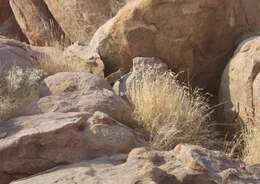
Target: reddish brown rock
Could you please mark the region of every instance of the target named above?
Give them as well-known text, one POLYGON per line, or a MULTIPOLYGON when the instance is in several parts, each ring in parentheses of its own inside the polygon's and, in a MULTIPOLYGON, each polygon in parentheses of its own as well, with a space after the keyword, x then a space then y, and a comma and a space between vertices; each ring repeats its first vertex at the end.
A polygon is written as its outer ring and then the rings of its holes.
POLYGON ((43 0, 10 0, 10 5, 17 21, 24 34, 25 34, 31 44, 39 46, 43 46, 58 45, 59 41, 62 37, 63 34, 62 31, 56 22, 53 18, 43 0))
POLYGON ((85 43, 90 40, 94 33, 98 28, 100 26, 104 23, 110 18, 114 16, 118 9, 124 5, 126 0, 84 0, 62 1, 44 0, 48 6, 51 12, 70 40, 73 42, 79 41, 81 43, 85 43))
POLYGON ((232 0, 228 1, 220 0, 189 0, 183 1, 177 0, 141 0, 137 1, 130 1, 114 18, 110 20, 97 31, 90 43, 89 49, 98 52, 103 59, 107 69, 107 73, 111 73, 121 68, 129 69, 132 64, 132 59, 139 56, 154 57, 158 57, 168 64, 170 68, 180 71, 186 71, 188 77, 190 82, 195 85, 209 90, 215 94, 221 72, 234 49, 236 41, 242 33, 258 31, 260 26, 257 20, 259 16, 260 12, 258 8, 260 4, 258 0, 244 1, 240 1, 232 0))
POLYGON ((25 37, 15 19, 9 4, 9 1, 7 0, 0 0, 0 35, 5 36, 9 38, 14 38, 22 41, 26 41, 26 37, 25 37))

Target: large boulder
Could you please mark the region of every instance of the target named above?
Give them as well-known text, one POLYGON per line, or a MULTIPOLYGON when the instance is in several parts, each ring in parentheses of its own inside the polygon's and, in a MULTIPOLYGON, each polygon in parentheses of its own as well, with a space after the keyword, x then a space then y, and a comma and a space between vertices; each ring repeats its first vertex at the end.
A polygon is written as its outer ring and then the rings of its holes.
POLYGON ((111 184, 163 184, 220 184, 256 184, 260 182, 259 168, 254 168, 246 166, 244 163, 237 161, 233 161, 220 152, 207 150, 198 146, 182 145, 178 145, 173 151, 165 152, 150 150, 143 148, 137 148, 131 151, 128 156, 126 155, 116 155, 109 157, 105 157, 85 162, 81 162, 76 164, 58 167, 35 176, 18 181, 13 182, 10 184, 69 184, 73 183, 82 184, 88 183, 111 184))
POLYGON ((52 16, 43 0, 10 0, 10 5, 12 9, 16 19, 19 25, 23 32, 27 37, 30 43, 34 45, 43 46, 48 46, 58 44, 60 39, 62 38, 62 31, 52 16))
POLYGON ((96 76, 92 74, 81 72, 61 72, 63 73, 58 73, 45 79, 42 83, 40 89, 41 98, 24 109, 23 115, 30 115, 51 112, 79 112, 86 111, 90 113, 97 111, 105 112, 113 118, 123 123, 129 123, 133 120, 132 117, 132 111, 129 105, 125 102, 118 96, 114 92, 109 84, 103 79, 96 76))
POLYGON ((20 68, 24 69, 29 67, 30 68, 37 65, 41 58, 45 57, 49 57, 53 55, 54 51, 57 54, 59 51, 61 55, 62 53, 63 52, 58 49, 51 47, 38 47, 29 45, 12 39, 8 39, 0 36, 0 76, 7 73, 9 70, 16 66, 20 67, 20 68))
POLYGON ((260 37, 253 37, 242 42, 234 54, 233 58, 231 59, 224 72, 222 76, 221 86, 219 92, 219 100, 223 105, 220 113, 220 117, 224 123, 230 123, 241 120, 246 123, 254 123, 260 125, 260 85, 260 37))
POLYGON ((2 38, 0 38, 0 76, 2 77, 8 73, 14 66, 17 66, 24 69, 25 68, 32 67, 32 65, 36 62, 37 56, 38 58, 41 54, 40 50, 35 50, 31 47, 18 41, 2 38))
POLYGON ((260 29, 260 23, 256 20, 260 13, 258 7, 260 3, 258 0, 245 1, 229 0, 231 1, 217 0, 184 0, 140 0, 138 1, 129 1, 126 6, 122 8, 114 18, 110 20, 97 31, 94 36, 89 45, 89 50, 93 50, 99 53, 104 60, 107 69, 106 73, 111 73, 121 68, 130 68, 132 64, 132 58, 139 56, 158 57, 164 60, 169 66, 169 67, 178 71, 186 71, 186 75, 191 83, 214 92, 218 85, 219 77, 225 65, 227 60, 231 55, 234 49, 236 41, 241 34, 249 31, 253 32, 260 29))
POLYGON ((120 7, 124 5, 126 0, 84 0, 62 1, 44 0, 52 14, 55 18, 64 31, 65 33, 72 42, 79 41, 80 43, 84 43, 89 40, 90 40, 94 33, 98 28, 98 27, 104 23, 110 18, 114 16, 120 7))
POLYGON ((92 115, 86 112, 76 113, 75 111, 70 113, 48 113, 39 115, 19 117, 1 123, 1 132, 5 132, 6 134, 0 138, 0 173, 5 173, 15 178, 25 177, 51 168, 61 164, 77 162, 78 161, 90 159, 106 155, 111 155, 117 153, 128 153, 131 149, 137 145, 136 137, 132 130, 123 125, 101 112, 97 112, 92 115))

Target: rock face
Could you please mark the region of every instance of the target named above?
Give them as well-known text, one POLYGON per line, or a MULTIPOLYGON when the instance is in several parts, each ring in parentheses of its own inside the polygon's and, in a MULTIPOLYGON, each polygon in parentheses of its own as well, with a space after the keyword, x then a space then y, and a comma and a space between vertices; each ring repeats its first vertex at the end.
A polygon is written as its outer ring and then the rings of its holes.
POLYGON ((75 183, 80 184, 89 183, 112 184, 131 184, 135 183, 146 184, 201 184, 219 184, 223 183, 230 184, 256 184, 260 182, 260 177, 256 167, 254 172, 251 171, 254 169, 247 167, 244 163, 237 161, 232 161, 219 152, 207 150, 197 146, 182 145, 178 145, 173 151, 165 152, 154 151, 143 148, 138 148, 131 151, 128 156, 124 155, 115 155, 111 157, 105 157, 86 162, 82 162, 67 166, 58 167, 33 177, 18 181, 13 182, 10 184, 66 184, 75 183))
POLYGON ((230 61, 223 74, 219 94, 219 100, 224 103, 221 115, 223 122, 234 122, 235 119, 239 119, 246 123, 255 123, 259 125, 260 121, 260 82, 260 37, 253 37, 243 42, 238 48, 235 53, 233 57, 230 61))
POLYGON ((18 40, 27 42, 27 38, 25 36, 22 32, 20 28, 15 19, 14 14, 7 18, 7 19, 0 23, 0 35, 4 36, 8 38, 16 39, 18 40))
POLYGON ((57 44, 59 40, 62 36, 62 32, 55 20, 54 20, 47 7, 43 0, 10 0, 10 5, 14 13, 16 19, 19 25, 23 32, 27 37, 30 43, 34 45, 43 46, 48 46, 52 45, 57 44))
POLYGON ((94 75, 86 73, 77 73, 63 72, 49 77, 44 80, 41 85, 40 90, 41 98, 37 102, 33 103, 26 108, 22 114, 25 115, 30 115, 51 112, 82 112, 86 111, 90 113, 93 113, 97 111, 105 112, 113 118, 123 123, 127 123, 132 121, 132 112, 130 106, 114 93, 111 87, 105 80, 98 77, 94 75))
POLYGON ((130 1, 114 18, 110 20, 97 31, 90 43, 89 49, 98 52, 103 59, 107 68, 107 73, 111 73, 115 71, 119 68, 130 68, 132 63, 133 58, 139 56, 158 57, 162 59, 168 64, 170 68, 180 71, 187 71, 190 81, 195 85, 208 89, 213 93, 218 85, 219 76, 227 59, 232 54, 236 40, 240 34, 249 30, 259 30, 260 25, 256 23, 255 17, 258 17, 259 11, 258 7, 260 3, 256 0, 246 1, 239 1, 233 0, 229 1, 217 0, 200 0, 196 1, 192 0, 183 1, 169 0, 142 0, 138 1, 130 1), (255 12, 254 16, 250 16, 253 10, 255 12), (252 6, 247 6, 249 2, 252 6))
POLYGON ((31 67, 37 57, 37 55, 40 55, 40 52, 34 50, 30 47, 27 45, 17 41, 13 40, 0 38, 0 76, 3 77, 12 67, 17 66, 18 66, 22 68, 31 67))
POLYGON ((11 11, 8 0, 1 0, 0 3, 0 11, 1 9, 0 14, 0 21, 1 23, 5 20, 11 15, 11 11))
POLYGON ((5 36, 9 38, 16 38, 16 39, 25 41, 26 40, 25 37, 22 32, 15 19, 9 4, 9 1, 7 0, 0 0, 0 35, 5 36))
POLYGON ((118 10, 118 9, 124 5, 126 0, 84 0, 62 1, 44 0, 51 12, 68 37, 72 42, 79 41, 80 43, 84 43, 89 40, 90 40, 94 33, 98 28, 101 25, 107 20, 113 16, 118 10))
POLYGON ((77 43, 74 43, 74 44, 66 48, 62 54, 62 56, 66 62, 75 63, 75 65, 79 62, 81 62, 85 64, 86 71, 87 71, 101 77, 104 77, 104 65, 102 60, 98 54, 96 53, 89 53, 85 52, 86 50, 86 46, 81 46, 77 43))
POLYGON ((2 173, 0 173, 0 183, 3 184, 8 184, 12 181, 11 177, 6 174, 2 173))
POLYGON ((128 153, 136 144, 136 139, 134 134, 130 129, 114 120, 104 113, 98 112, 91 116, 87 112, 77 113, 71 112, 73 113, 48 113, 40 115, 20 117, 1 123, 1 131, 6 132, 6 136, 0 139, 0 173, 7 173, 13 177, 18 178, 34 174, 56 166, 60 164, 70 163, 77 161, 89 159, 105 155, 109 155, 117 153, 128 153))

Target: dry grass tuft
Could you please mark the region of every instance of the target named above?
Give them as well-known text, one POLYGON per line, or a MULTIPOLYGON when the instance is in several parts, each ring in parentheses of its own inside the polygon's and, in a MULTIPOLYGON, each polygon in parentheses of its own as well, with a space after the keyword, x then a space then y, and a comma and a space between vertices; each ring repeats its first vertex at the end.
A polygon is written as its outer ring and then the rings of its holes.
POLYGON ((61 72, 84 72, 89 71, 89 67, 88 69, 87 66, 84 62, 79 60, 74 62, 67 59, 63 57, 61 53, 57 53, 53 52, 52 55, 48 56, 44 56, 39 59, 37 63, 36 67, 41 70, 47 75, 52 75, 61 72))
POLYGON ((243 122, 242 120, 235 120, 234 122, 237 127, 235 134, 233 136, 231 141, 225 140, 225 146, 224 151, 231 157, 238 158, 244 161, 249 164, 260 164, 260 126, 256 125, 252 122, 251 121, 247 122, 243 122))
POLYGON ((145 72, 144 73, 140 80, 136 80, 129 91, 130 100, 134 107, 134 111, 140 126, 149 134, 150 140, 154 146, 163 149, 171 149, 179 143, 188 143, 199 144, 204 140, 209 133, 207 124, 211 115, 209 106, 207 102, 208 98, 198 89, 192 89, 180 84, 177 79, 177 75, 169 71, 164 73, 157 72, 157 71, 150 70, 145 72))
POLYGON ((25 105, 38 98, 38 83, 41 77, 41 75, 40 71, 33 69, 22 69, 18 66, 14 66, 6 75, 1 76, 0 85, 0 121, 2 121, 12 117, 18 114, 20 109, 25 105))
POLYGON ((248 163, 251 164, 260 164, 260 127, 258 126, 254 126, 248 125, 247 130, 245 130, 245 145, 243 153, 243 160, 248 163))

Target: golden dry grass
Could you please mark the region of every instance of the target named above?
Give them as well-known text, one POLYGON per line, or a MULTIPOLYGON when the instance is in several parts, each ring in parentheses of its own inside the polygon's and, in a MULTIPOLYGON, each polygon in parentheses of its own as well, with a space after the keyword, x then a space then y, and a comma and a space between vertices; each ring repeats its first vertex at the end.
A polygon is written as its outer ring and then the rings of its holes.
POLYGON ((164 149, 171 149, 179 143, 188 143, 199 144, 209 134, 208 131, 207 123, 210 118, 209 106, 207 103, 207 97, 204 96, 199 89, 192 89, 179 83, 175 74, 169 71, 164 73, 149 70, 143 74, 140 80, 136 80, 129 91, 128 95, 132 104, 134 107, 134 112, 138 121, 140 126, 150 135, 150 140, 154 146, 164 149))
POLYGON ((84 72, 89 71, 89 67, 88 69, 85 62, 79 60, 77 61, 71 61, 63 57, 61 53, 57 53, 53 52, 50 56, 44 56, 39 59, 37 63, 36 67, 44 72, 45 72, 46 75, 52 75, 61 72, 84 72))
POLYGON ((250 164, 260 164, 260 129, 259 125, 254 127, 250 125, 248 125, 247 128, 245 135, 245 147, 243 153, 243 157, 244 161, 250 164))
POLYGON ((254 121, 244 122, 241 120, 235 120, 234 123, 238 128, 234 129, 236 130, 231 140, 231 141, 227 139, 223 141, 225 142, 224 151, 227 154, 231 157, 238 158, 244 161, 249 164, 260 164, 260 126, 252 122, 254 121))

